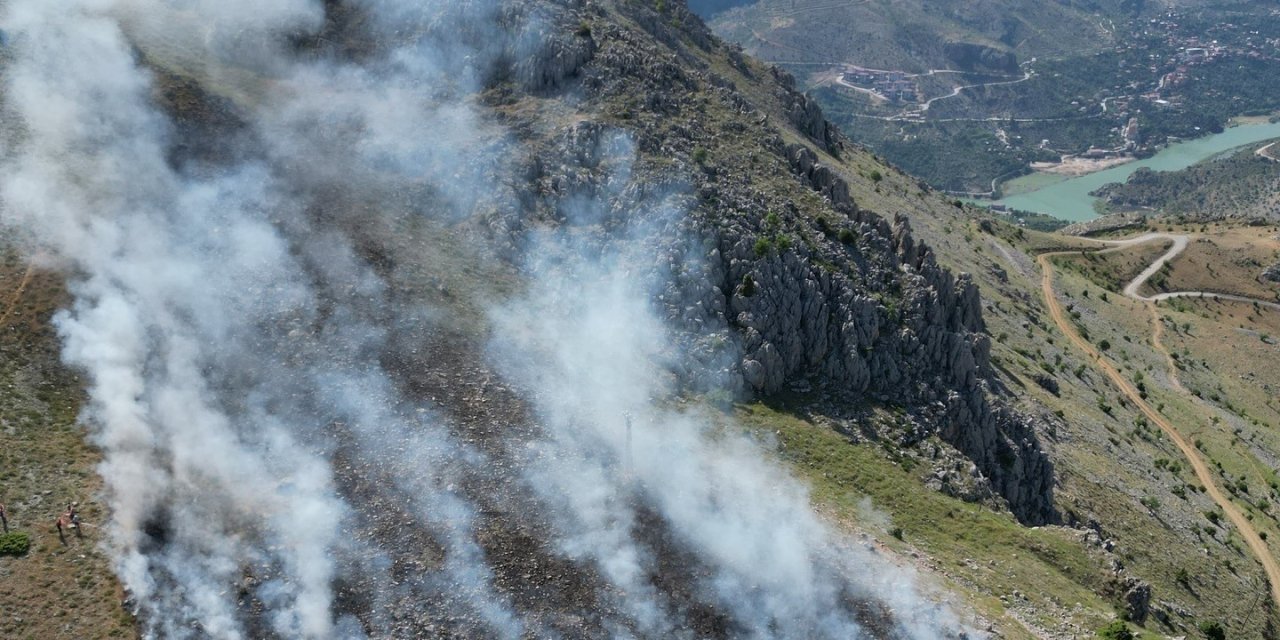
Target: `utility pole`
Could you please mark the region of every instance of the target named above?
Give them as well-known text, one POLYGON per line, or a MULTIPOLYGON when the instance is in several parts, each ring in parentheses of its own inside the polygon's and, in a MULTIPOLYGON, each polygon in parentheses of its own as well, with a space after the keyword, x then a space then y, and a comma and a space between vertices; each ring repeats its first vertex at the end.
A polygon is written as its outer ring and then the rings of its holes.
POLYGON ((632 448, 632 417, 630 412, 624 412, 625 432, 625 438, 623 468, 624 478, 629 481, 631 479, 633 471, 632 448))

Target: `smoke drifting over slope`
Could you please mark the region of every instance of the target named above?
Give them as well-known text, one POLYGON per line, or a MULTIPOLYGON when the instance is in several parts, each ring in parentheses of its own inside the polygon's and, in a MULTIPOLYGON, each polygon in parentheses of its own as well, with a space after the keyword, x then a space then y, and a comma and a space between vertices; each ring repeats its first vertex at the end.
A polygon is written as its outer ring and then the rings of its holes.
MULTIPOLYGON (((14 0, 3 17, 15 57, 5 77, 5 107, 16 119, 0 185, 6 223, 26 233, 72 274, 74 305, 57 318, 67 362, 88 372, 90 400, 84 419, 106 456, 101 468, 113 513, 108 535, 118 569, 150 637, 570 636, 578 618, 586 635, 622 637, 776 637, 943 636, 959 628, 952 616, 918 597, 910 574, 865 551, 843 547, 809 510, 805 491, 732 427, 680 402, 689 360, 665 319, 677 283, 706 267, 701 242, 684 230, 679 186, 640 185, 631 176, 632 147, 620 131, 606 135, 582 168, 598 188, 566 205, 557 224, 521 219, 512 161, 520 146, 473 98, 502 65, 534 57, 556 18, 552 4, 370 0, 346 4, 361 17, 360 40, 308 49, 297 42, 328 28, 319 3, 109 0, 14 0), (473 429, 446 399, 413 390, 417 367, 448 376, 448 363, 417 355, 433 335, 470 322, 484 326, 472 366, 501 375, 521 407, 473 429), (192 134, 155 103, 153 67, 196 79, 232 101, 247 131, 223 157, 184 157, 174 151, 192 134), (509 582, 494 539, 507 529, 545 533, 544 560, 510 561, 514 567, 565 560, 591 595, 574 610, 549 611, 529 604, 542 596, 509 582), (498 255, 523 273, 503 296, 482 289, 425 294, 461 260, 481 265, 498 255), (397 238, 429 236, 458 222, 492 219, 512 229, 405 247, 397 238), (493 524, 519 513, 535 524, 493 524)), ((726 327, 708 326, 696 340, 729 344, 726 327)))

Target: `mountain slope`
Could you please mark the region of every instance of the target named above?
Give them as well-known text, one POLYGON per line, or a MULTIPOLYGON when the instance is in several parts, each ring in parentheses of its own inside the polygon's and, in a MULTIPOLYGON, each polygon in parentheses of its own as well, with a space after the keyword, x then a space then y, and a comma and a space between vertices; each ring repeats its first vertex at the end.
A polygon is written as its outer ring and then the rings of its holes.
POLYGON ((970 458, 972 495, 1036 523, 1054 519, 1050 471, 1028 420, 1002 406, 992 391, 976 288, 941 268, 907 228, 856 206, 836 169, 847 144, 786 78, 725 48, 681 5, 566 2, 436 5, 328 3, 323 16, 305 2, 248 18, 210 5, 85 7, 62 13, 32 2, 14 14, 16 70, 5 96, 23 126, 3 189, 7 221, 64 264, 74 299, 60 320, 64 359, 88 380, 85 422, 102 450, 107 546, 146 635, 279 636, 647 636, 928 636, 960 633, 968 620, 929 602, 912 571, 848 544, 810 510, 805 490, 708 405, 811 383, 829 388, 845 410, 864 402, 910 412, 914 425, 904 438, 943 438, 970 458), (44 116, 47 95, 65 96, 64 113, 90 125, 72 129, 44 116), (99 65, 69 74, 62 51, 99 65))
MULTIPOLYGON (((680 2, 349 3, 332 0, 319 15, 306 3, 247 18, 211 4, 63 8, 24 2, 6 103, 25 125, 3 186, 5 221, 56 257, 73 297, 59 321, 64 357, 88 388, 84 422, 102 449, 107 548, 144 633, 165 637, 956 637, 989 627, 1004 637, 1066 636, 1124 614, 1172 636, 1212 617, 1247 635, 1273 626, 1276 612, 1248 610, 1257 568, 1231 554, 1229 533, 1213 540, 1215 560, 1187 578, 1200 592, 1180 591, 1175 564, 1195 562, 1204 539, 1184 525, 1207 505, 1196 493, 1160 512, 1178 517, 1164 527, 1135 504, 1166 486, 1168 446, 1133 436, 1110 444, 1132 407, 1103 407, 1096 379, 1062 373, 1088 362, 1053 341, 1029 254, 1077 241, 1023 232, 956 205, 848 142, 786 75, 721 44, 680 2), (47 95, 59 95, 83 128, 46 118, 47 95)), ((1091 331, 1119 342, 1128 309, 1101 306, 1091 331)))

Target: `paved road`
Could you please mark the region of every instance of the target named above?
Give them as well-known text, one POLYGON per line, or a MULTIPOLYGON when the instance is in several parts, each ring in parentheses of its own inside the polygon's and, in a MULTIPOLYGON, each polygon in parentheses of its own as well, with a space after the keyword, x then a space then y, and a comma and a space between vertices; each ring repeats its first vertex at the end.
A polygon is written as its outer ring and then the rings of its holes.
MULTIPOLYGON (((1268 577, 1273 602, 1280 607, 1280 568, 1266 544, 1243 513, 1218 485, 1214 476, 1196 448, 1185 438, 1177 428, 1143 399, 1131 382, 1091 343, 1083 337, 1069 321, 1053 290, 1054 273, 1051 257, 1078 254, 1078 250, 1042 254, 1036 259, 1042 270, 1042 293, 1051 317, 1062 332, 1152 423, 1156 425, 1173 441, 1189 464, 1199 482, 1240 534, 1268 577)), ((1142 284, 1187 246, 1188 236, 1156 233, 1118 241, 1097 241, 1111 247, 1108 251, 1160 239, 1174 240, 1174 245, 1125 288, 1125 295, 1144 302, 1153 316, 1153 345, 1164 354, 1172 366, 1172 356, 1161 343, 1162 327, 1157 304, 1158 296, 1144 297, 1137 293, 1142 284)), ((1166 296, 1223 297, 1205 292, 1177 292, 1166 296)), ((1272 303, 1242 298, 1248 302, 1257 302, 1280 308, 1272 303)), ((1179 382, 1175 382, 1178 391, 1186 393, 1179 382)), ((1227 299, 1242 299, 1234 296, 1227 299)))

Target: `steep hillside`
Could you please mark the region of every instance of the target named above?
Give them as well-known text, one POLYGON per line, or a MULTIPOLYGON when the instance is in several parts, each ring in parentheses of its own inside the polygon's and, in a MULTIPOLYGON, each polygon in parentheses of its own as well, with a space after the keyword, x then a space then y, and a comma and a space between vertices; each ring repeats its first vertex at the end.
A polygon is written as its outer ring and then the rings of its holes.
MULTIPOLYGON (((787 77, 720 44, 682 4, 541 2, 374 6, 333 1, 320 16, 308 3, 277 7, 253 19, 208 5, 78 6, 67 12, 28 2, 10 16, 16 47, 5 102, 19 120, 3 192, 7 222, 62 268, 73 296, 58 321, 64 359, 87 384, 84 423, 102 450, 103 540, 145 635, 237 637, 415 636, 732 637, 950 636, 978 623, 968 606, 950 607, 910 568, 843 540, 844 532, 811 512, 806 489, 764 454, 761 435, 712 407, 804 389, 820 390, 831 417, 885 443, 930 441, 944 489, 1031 524, 1055 522, 1051 472, 1030 418, 1006 407, 996 390, 976 287, 939 266, 905 221, 858 207, 842 174, 875 161, 849 146, 787 77), (64 96, 62 115, 87 125, 69 128, 44 108, 49 95, 64 96), (74 73, 67 55, 98 63, 74 73), (874 410, 895 416, 875 432, 874 410)), ((37 564, 51 555, 41 548, 13 562, 37 564)))
MULTIPOLYGON (((38 356, 57 392, 31 416, 64 425, 83 384, 82 422, 99 452, 75 451, 81 469, 100 453, 100 481, 82 474, 65 492, 99 495, 106 517, 97 534, 125 590, 123 613, 114 586, 93 581, 84 626, 130 623, 151 637, 759 637, 830 638, 1073 637, 1123 616, 1152 632, 1176 637, 1214 621, 1245 637, 1271 633, 1279 616, 1258 589, 1262 573, 1223 523, 1199 524, 1215 505, 1168 466, 1174 455, 1051 323, 1034 254, 1090 245, 981 218, 848 142, 789 76, 722 43, 678 0, 324 3, 275 4, 249 17, 214 3, 79 3, 68 7, 27 0, 8 16, 14 43, 4 102, 16 125, 0 188, 5 222, 28 257, 44 250, 71 294, 55 324, 70 375, 55 367, 47 331, 38 356)), ((1135 338, 1148 324, 1136 307, 1071 272, 1058 285, 1092 335, 1111 339, 1127 366, 1159 380, 1162 355, 1135 338)), ((55 578, 29 592, 0 591, 5 611, 62 594, 55 578)), ((49 544, 0 566, 28 574, 63 557, 49 544)), ((1152 392, 1173 412, 1195 412, 1189 399, 1166 389, 1152 392)), ((23 437, 21 458, 43 443, 23 437)))

